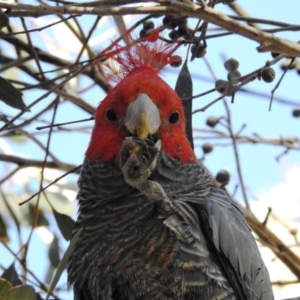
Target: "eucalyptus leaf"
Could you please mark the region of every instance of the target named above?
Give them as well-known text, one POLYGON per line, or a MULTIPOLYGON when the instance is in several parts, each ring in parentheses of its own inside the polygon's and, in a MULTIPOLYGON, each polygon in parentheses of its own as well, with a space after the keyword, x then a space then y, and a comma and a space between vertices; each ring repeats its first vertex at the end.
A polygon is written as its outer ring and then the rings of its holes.
POLYGON ((75 222, 70 216, 57 212, 53 207, 53 213, 56 220, 58 226, 64 238, 68 241, 70 240, 72 236, 72 232, 75 224, 75 222))
POLYGON ((175 91, 180 98, 181 98, 184 109, 186 120, 186 134, 189 141, 193 149, 194 147, 193 139, 192 122, 192 104, 193 84, 192 79, 187 64, 187 60, 185 60, 185 61, 180 72, 176 83, 175 90, 175 91))
POLYGON ((8 105, 14 108, 16 108, 22 110, 26 108, 26 106, 22 98, 22 92, 16 88, 9 82, 7 80, 0 76, 0 100, 1 100, 8 105))
MULTIPOLYGON (((47 226, 50 224, 45 216, 44 212, 39 207, 38 212, 38 217, 36 226, 47 226)), ((28 207, 28 216, 29 224, 33 224, 34 217, 35 211, 35 205, 29 204, 28 207)))
POLYGON ((6 225, 3 219, 1 213, 0 216, 0 237, 1 241, 3 241, 5 243, 9 242, 9 238, 7 232, 6 225))
POLYGON ((13 262, 3 273, 1 276, 1 278, 5 279, 10 282, 12 286, 14 286, 21 285, 22 283, 18 276, 13 262))
POLYGON ((61 275, 67 266, 69 259, 69 258, 73 251, 76 243, 82 231, 82 229, 79 229, 73 237, 65 253, 64 254, 55 274, 50 285, 47 293, 46 300, 48 300, 57 283, 58 282, 61 275))
POLYGON ((56 270, 57 269, 53 267, 51 263, 49 263, 46 269, 47 270, 44 282, 48 285, 50 284, 53 277, 54 273, 56 270))
POLYGON ((0 299, 6 299, 7 296, 9 291, 12 287, 11 283, 4 279, 5 278, 0 278, 0 299))
POLYGON ((33 287, 29 285, 18 285, 20 286, 13 287, 9 290, 8 295, 6 299, 9 300, 17 300, 15 299, 22 300, 37 300, 36 293, 33 287))
POLYGON ((54 236, 54 238, 52 242, 49 247, 48 254, 49 259, 51 264, 54 268, 57 268, 59 264, 60 260, 59 249, 59 245, 58 240, 56 236, 54 236))
POLYGON ((5 195, 1 189, 0 188, 0 192, 2 196, 4 202, 17 228, 18 233, 20 234, 20 224, 17 217, 8 200, 6 197, 6 193, 5 195))

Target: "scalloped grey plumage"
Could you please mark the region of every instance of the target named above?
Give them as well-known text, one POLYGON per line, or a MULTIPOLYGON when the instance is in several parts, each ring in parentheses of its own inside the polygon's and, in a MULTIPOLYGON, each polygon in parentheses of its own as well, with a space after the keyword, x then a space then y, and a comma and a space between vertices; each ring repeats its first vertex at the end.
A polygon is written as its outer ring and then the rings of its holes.
POLYGON ((125 182, 120 168, 94 161, 85 160, 79 182, 79 213, 74 233, 80 228, 84 228, 69 262, 68 269, 69 284, 74 284, 74 296, 76 300, 124 299, 189 299, 214 300, 218 299, 261 300, 274 300, 268 273, 251 232, 243 214, 225 191, 214 186, 211 176, 201 164, 182 164, 161 153, 155 170, 150 179, 159 182, 172 204, 173 210, 168 212, 125 182))

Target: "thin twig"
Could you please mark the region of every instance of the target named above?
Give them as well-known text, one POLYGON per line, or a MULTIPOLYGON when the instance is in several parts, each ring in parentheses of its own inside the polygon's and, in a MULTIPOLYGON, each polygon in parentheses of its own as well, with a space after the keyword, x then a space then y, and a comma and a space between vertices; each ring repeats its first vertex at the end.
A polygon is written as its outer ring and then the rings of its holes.
POLYGON ((84 68, 85 67, 82 67, 75 72, 70 74, 66 79, 62 81, 58 84, 52 88, 47 92, 33 102, 28 106, 27 105, 26 110, 24 109, 18 114, 8 122, 2 127, 0 128, 0 132, 7 128, 9 126, 16 120, 21 116, 29 109, 38 103, 43 99, 45 98, 53 92, 60 88, 62 86, 72 78, 76 76, 80 73, 81 73, 84 68))
POLYGON ((69 171, 65 173, 61 176, 57 178, 52 182, 43 188, 43 189, 29 197, 29 198, 19 203, 20 206, 28 202, 40 193, 42 192, 60 180, 68 175, 68 174, 77 172, 82 166, 83 165, 80 165, 76 167, 69 171))
MULTIPOLYGON (((176 14, 199 18, 206 22, 215 24, 231 32, 233 32, 255 41, 263 45, 268 44, 268 51, 272 51, 278 53, 284 53, 293 56, 300 56, 300 45, 294 42, 276 37, 271 34, 263 32, 252 27, 236 21, 208 6, 202 8, 198 5, 192 2, 189 4, 174 0, 158 0, 154 2, 162 4, 159 6, 129 6, 103 7, 65 6, 47 6, 49 7, 0 2, 0 8, 9 8, 13 12, 16 10, 20 10, 33 13, 37 16, 40 14, 76 14, 109 15, 145 14, 154 14, 158 15, 171 14, 176 14)), ((258 51, 264 51, 263 46, 258 51)))
POLYGON ((277 83, 271 92, 271 98, 269 106, 269 111, 271 111, 272 104, 273 102, 274 94, 277 89, 282 81, 290 66, 294 63, 295 59, 294 57, 290 62, 287 68, 285 69, 277 83))
MULTIPOLYGON (((19 168, 34 167, 40 168, 43 164, 43 162, 39 160, 29 159, 22 157, 5 154, 0 153, 0 161, 17 164, 19 168)), ((54 162, 48 162, 48 160, 45 164, 46 169, 47 168, 54 169, 60 169, 65 171, 69 171, 74 169, 76 167, 73 165, 67 164, 65 163, 58 165, 54 162)))

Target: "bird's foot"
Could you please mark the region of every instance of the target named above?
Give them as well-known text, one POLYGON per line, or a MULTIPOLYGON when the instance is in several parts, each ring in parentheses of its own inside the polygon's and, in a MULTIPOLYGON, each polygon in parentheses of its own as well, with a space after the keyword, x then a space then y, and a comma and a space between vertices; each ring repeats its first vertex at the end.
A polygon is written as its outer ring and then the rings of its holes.
POLYGON ((139 160, 144 164, 146 164, 151 170, 152 171, 155 167, 156 166, 152 164, 157 162, 156 161, 160 148, 160 140, 155 145, 151 140, 147 139, 143 139, 135 137, 129 137, 124 140, 120 153, 120 162, 121 168, 124 166, 127 161, 132 155, 136 155, 138 159, 139 160))
POLYGON ((133 137, 130 137, 125 139, 121 148, 120 155, 120 165, 124 176, 124 180, 129 184, 139 190, 143 193, 148 197, 154 200, 160 200, 166 196, 160 184, 154 181, 147 180, 151 174, 151 172, 155 167, 158 154, 160 149, 160 145, 154 143, 150 140, 133 137))

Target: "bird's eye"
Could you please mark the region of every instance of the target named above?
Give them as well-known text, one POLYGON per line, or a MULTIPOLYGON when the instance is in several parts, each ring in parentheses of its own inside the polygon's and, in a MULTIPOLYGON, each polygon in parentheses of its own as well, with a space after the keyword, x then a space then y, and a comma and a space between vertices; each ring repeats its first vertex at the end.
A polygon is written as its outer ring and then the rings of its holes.
POLYGON ((109 108, 108 108, 106 112, 106 119, 109 121, 114 122, 118 120, 116 119, 118 119, 116 114, 113 109, 109 108))
POLYGON ((170 115, 169 119, 169 123, 175 124, 178 123, 178 122, 180 118, 179 114, 178 112, 174 112, 170 115))

